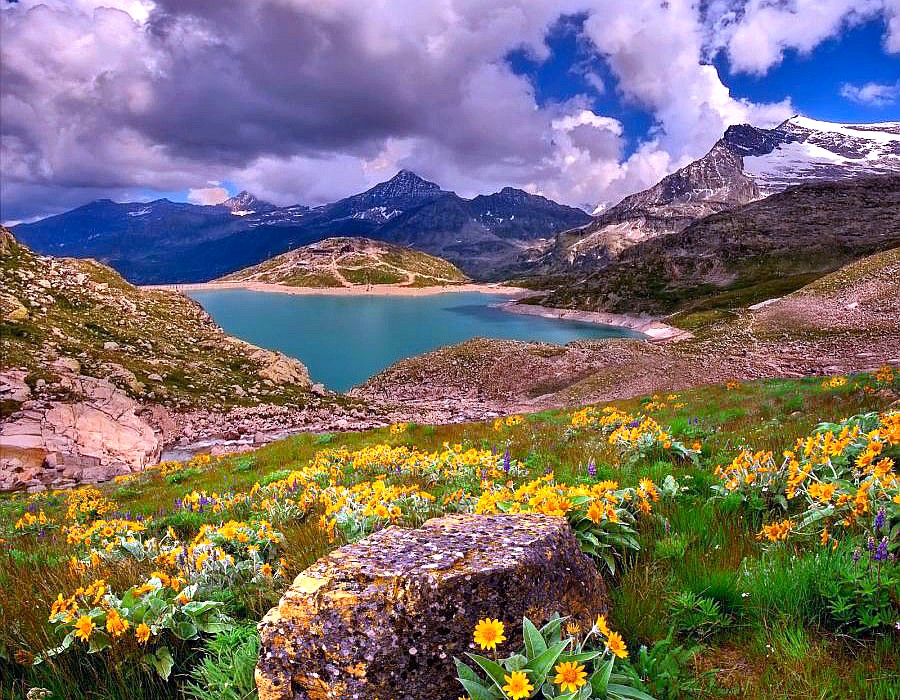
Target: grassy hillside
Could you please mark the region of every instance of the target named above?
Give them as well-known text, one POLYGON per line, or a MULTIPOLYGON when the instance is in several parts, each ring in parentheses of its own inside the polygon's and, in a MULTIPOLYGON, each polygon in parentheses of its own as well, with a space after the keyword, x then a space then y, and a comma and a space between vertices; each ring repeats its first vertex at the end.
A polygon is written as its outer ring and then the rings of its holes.
POLYGON ((301 570, 330 549, 391 522, 414 525, 435 514, 458 510, 493 511, 503 499, 577 518, 587 505, 575 506, 570 499, 575 493, 609 494, 620 524, 602 515, 590 526, 604 555, 596 560, 610 585, 612 602, 608 625, 622 634, 630 654, 616 668, 656 698, 749 698, 764 700, 895 698, 900 694, 900 649, 894 623, 900 619, 900 569, 894 559, 875 560, 865 544, 900 524, 898 483, 887 462, 879 462, 877 477, 868 454, 891 460, 900 458, 900 422, 896 412, 900 376, 886 369, 873 376, 733 383, 619 402, 608 409, 550 411, 488 423, 432 427, 409 424, 360 433, 297 436, 238 457, 169 464, 94 490, 12 497, 0 501, 0 616, 0 674, 3 698, 22 697, 29 687, 47 687, 52 698, 250 698, 257 640, 253 625, 301 570), (142 552, 168 547, 178 551, 204 526, 216 527, 232 519, 243 522, 204 534, 248 566, 231 578, 216 577, 205 565, 183 564, 130 554, 111 532, 132 536, 142 552), (159 597, 161 609, 188 623, 178 589, 221 606, 199 606, 205 627, 221 612, 230 631, 205 634, 193 622, 170 630, 167 622, 154 623, 136 640, 139 618, 119 597, 142 582, 149 584, 131 597, 159 597), (861 418, 862 433, 843 442, 816 433, 817 424, 890 409, 895 414, 861 418), (71 591, 104 581, 99 597, 109 609, 122 609, 129 626, 121 635, 106 631, 110 613, 71 591), (47 662, 32 666, 36 657, 59 644, 81 617, 97 620, 87 642, 77 639, 47 662), (799 479, 782 453, 810 435, 810 446, 796 453, 805 476, 799 479), (48 625, 51 604, 60 594, 63 612, 48 625), (618 537, 624 524, 633 531, 638 549, 618 537), (247 548, 262 532, 263 546, 251 554, 247 548), (875 517, 882 507, 886 523, 876 530, 875 517), (153 668, 172 672, 163 681, 153 668), (91 527, 100 518, 119 520, 91 527))
POLYGON ((682 231, 649 239, 626 249, 619 258, 597 268, 531 281, 534 286, 551 290, 544 303, 549 306, 631 313, 665 314, 675 312, 744 306, 789 293, 853 260, 900 245, 900 176, 888 176, 840 182, 802 185, 739 208, 700 219, 682 231))
POLYGON ((328 239, 295 249, 254 266, 223 277, 221 281, 244 282, 257 282, 302 287, 332 287, 374 285, 430 286, 464 283, 468 278, 457 267, 443 259, 406 247, 363 238, 338 237, 328 239))
POLYGON ((69 358, 81 374, 110 379, 133 397, 175 407, 251 405, 261 403, 303 403, 311 396, 305 368, 301 364, 225 335, 198 304, 179 294, 160 290, 145 291, 128 284, 114 270, 94 261, 56 258, 34 254, 4 229, 0 233, 0 369, 22 368, 28 371, 27 381, 34 387, 41 379, 51 384, 54 377, 51 365, 57 358, 69 358))

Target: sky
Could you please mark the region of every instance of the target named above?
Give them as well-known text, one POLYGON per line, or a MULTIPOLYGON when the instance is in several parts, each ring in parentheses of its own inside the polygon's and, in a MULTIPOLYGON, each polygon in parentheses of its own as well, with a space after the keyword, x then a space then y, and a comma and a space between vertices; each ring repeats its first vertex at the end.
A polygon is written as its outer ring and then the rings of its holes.
POLYGON ((363 190, 405 168, 467 197, 513 185, 588 210, 654 184, 664 175, 703 155, 732 123, 771 127, 796 113, 823 120, 861 122, 900 120, 900 0, 449 0, 240 0, 0 0, 0 221, 26 221, 63 211, 102 197, 124 202, 160 198, 214 205, 243 188, 277 204, 321 204, 363 190))

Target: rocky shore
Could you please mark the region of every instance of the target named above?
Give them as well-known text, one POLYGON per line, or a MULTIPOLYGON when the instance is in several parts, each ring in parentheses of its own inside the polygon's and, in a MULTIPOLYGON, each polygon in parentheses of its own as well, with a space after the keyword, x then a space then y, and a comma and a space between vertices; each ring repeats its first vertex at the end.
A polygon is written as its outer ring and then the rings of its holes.
POLYGON ((557 308, 515 301, 499 304, 499 308, 509 312, 546 318, 595 324, 624 328, 635 331, 653 342, 665 342, 683 340, 694 336, 690 332, 665 323, 659 319, 651 317, 557 308))

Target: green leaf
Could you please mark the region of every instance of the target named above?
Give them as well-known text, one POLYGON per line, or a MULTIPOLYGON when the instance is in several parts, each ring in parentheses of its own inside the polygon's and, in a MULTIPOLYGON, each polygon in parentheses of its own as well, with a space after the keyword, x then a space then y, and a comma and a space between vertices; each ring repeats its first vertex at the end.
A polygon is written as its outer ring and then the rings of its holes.
POLYGON ((166 647, 160 647, 152 654, 148 654, 143 657, 144 661, 157 671, 158 675, 165 681, 167 681, 174 665, 174 661, 168 648, 166 647))
POLYGON ((526 616, 523 620, 523 633, 526 651, 529 660, 534 658, 547 650, 547 644, 542 634, 526 616))
POLYGON ((628 700, 656 700, 656 699, 640 690, 624 685, 610 683, 607 688, 607 692, 611 697, 622 698, 628 700))
POLYGON ((465 679, 480 682, 480 678, 474 670, 455 656, 453 660, 456 667, 458 676, 459 676, 460 680, 465 679))
POLYGON ((215 608, 222 606, 223 602, 211 601, 192 601, 185 604, 181 609, 185 614, 195 618, 215 608))
POLYGON ((195 638, 198 633, 198 627, 189 620, 181 620, 174 625, 173 632, 177 637, 183 640, 190 640, 195 638))
POLYGON ((474 653, 468 653, 468 656, 487 674, 501 691, 505 682, 504 677, 506 673, 505 669, 492 660, 474 653))
POLYGON ((463 685, 468 695, 474 700, 495 700, 504 697, 493 688, 489 688, 476 681, 469 679, 458 678, 459 682, 463 685))
POLYGON ((607 689, 614 663, 614 657, 611 656, 591 677, 590 682, 593 692, 602 697, 606 695, 607 689))
POLYGON ((572 662, 583 663, 594 659, 601 655, 602 651, 599 650, 595 651, 560 655, 557 663, 572 662))
POLYGON ((536 687, 542 685, 546 679, 549 672, 569 642, 558 642, 530 661, 526 667, 531 673, 529 674, 533 683, 536 687))

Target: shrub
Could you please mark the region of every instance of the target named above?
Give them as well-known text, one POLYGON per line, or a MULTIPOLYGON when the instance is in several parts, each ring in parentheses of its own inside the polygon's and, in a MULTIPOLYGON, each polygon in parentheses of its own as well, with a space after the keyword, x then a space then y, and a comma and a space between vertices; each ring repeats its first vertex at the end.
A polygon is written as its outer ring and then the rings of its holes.
POLYGON ((691 591, 681 591, 672 598, 670 605, 671 620, 675 631, 679 634, 699 640, 703 640, 715 634, 729 622, 730 618, 721 611, 719 603, 711 598, 698 595, 691 591))
POLYGON ((633 658, 623 662, 621 670, 624 675, 630 678, 635 685, 659 700, 676 700, 683 697, 693 697, 704 689, 707 680, 714 676, 714 672, 710 671, 700 677, 695 676, 690 665, 692 658, 702 650, 700 646, 683 647, 675 645, 671 629, 669 633, 664 639, 656 641, 649 649, 645 644, 641 646, 637 654, 633 658))
POLYGON ((259 649, 259 637, 254 625, 243 625, 210 638, 205 645, 206 653, 198 664, 190 672, 190 680, 184 686, 185 695, 192 700, 246 700, 255 694, 254 670, 259 649))
POLYGON ((857 633, 871 633, 883 628, 888 628, 897 621, 900 596, 900 568, 895 561, 889 561, 886 556, 886 537, 882 544, 874 545, 866 556, 857 551, 848 557, 844 554, 837 559, 844 565, 833 567, 831 576, 818 579, 818 592, 822 599, 829 620, 839 629, 847 629, 857 633), (883 547, 883 553, 878 552, 883 547))
MULTIPOLYGON (((601 616, 579 642, 573 636, 563 636, 563 618, 555 616, 539 630, 527 617, 523 619, 524 648, 508 657, 497 661, 469 652, 468 657, 475 663, 477 670, 459 659, 454 659, 459 681, 472 700, 496 700, 529 698, 539 695, 550 700, 589 700, 593 699, 626 700, 654 700, 636 687, 636 683, 628 676, 615 671, 617 664, 629 655, 620 635, 608 629, 605 618, 601 616), (590 640, 595 640, 596 649, 587 644, 590 640)), ((494 650, 505 640, 503 623, 498 620, 484 619, 475 626, 474 641, 483 649, 494 650)))

